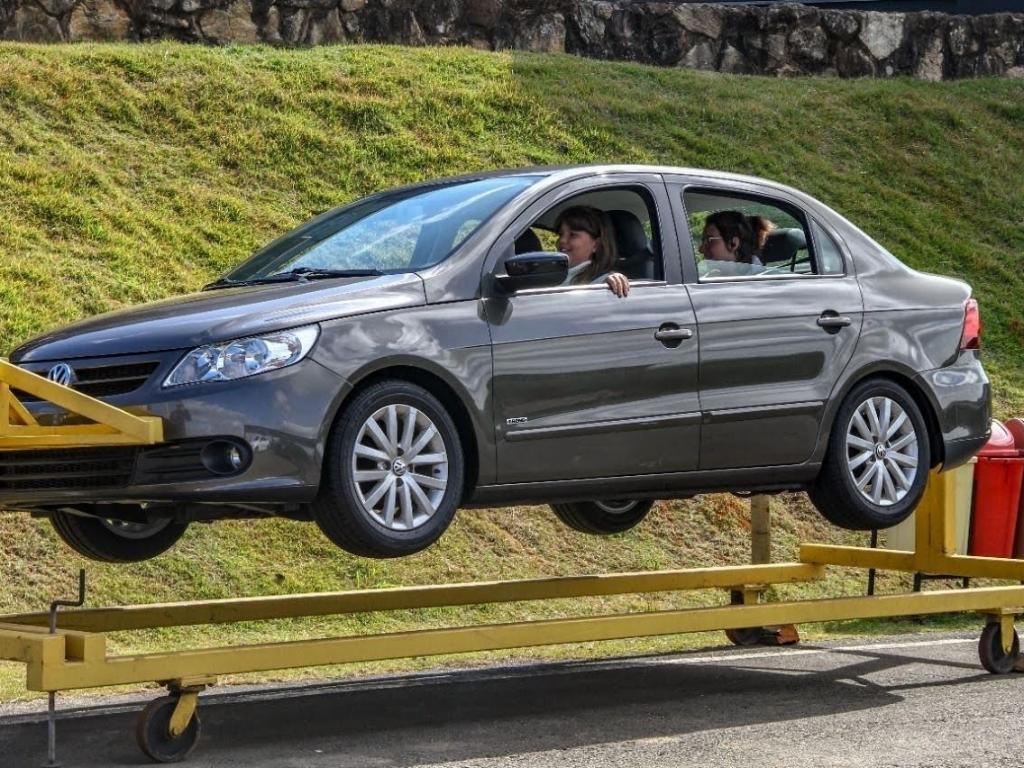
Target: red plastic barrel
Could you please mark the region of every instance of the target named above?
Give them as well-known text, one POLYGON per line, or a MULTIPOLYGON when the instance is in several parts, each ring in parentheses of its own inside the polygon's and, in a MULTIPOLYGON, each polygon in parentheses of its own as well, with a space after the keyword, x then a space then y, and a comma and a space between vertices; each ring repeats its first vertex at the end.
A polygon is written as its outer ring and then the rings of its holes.
POLYGON ((1024 476, 1024 464, 1011 431, 994 419, 991 423, 992 436, 979 453, 975 469, 971 532, 969 550, 970 555, 1007 558, 1014 556, 1021 495, 1022 476, 1024 476))
MULTIPOLYGON (((1024 419, 1014 418, 1005 422, 1005 426, 1012 437, 1019 457, 1024 458, 1024 419)), ((1024 558, 1024 490, 1022 490, 1018 511, 1017 527, 1013 557, 1018 558, 1024 558)))

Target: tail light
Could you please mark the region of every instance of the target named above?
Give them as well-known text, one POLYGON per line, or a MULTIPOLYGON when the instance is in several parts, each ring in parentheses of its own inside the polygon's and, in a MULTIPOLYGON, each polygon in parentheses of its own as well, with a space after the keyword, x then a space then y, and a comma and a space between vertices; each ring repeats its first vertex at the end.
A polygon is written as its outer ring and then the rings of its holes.
POLYGON ((963 330, 960 345, 961 350, 980 349, 982 325, 978 303, 976 299, 970 298, 965 303, 965 312, 963 330))

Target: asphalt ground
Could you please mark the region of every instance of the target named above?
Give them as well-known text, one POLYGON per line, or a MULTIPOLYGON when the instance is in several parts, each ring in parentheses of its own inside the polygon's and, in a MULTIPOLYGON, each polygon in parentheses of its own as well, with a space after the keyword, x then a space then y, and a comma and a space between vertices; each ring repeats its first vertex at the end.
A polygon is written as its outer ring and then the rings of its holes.
MULTIPOLYGON (((976 634, 902 636, 871 641, 800 645, 782 648, 722 648, 671 655, 555 664, 540 664, 241 690, 215 688, 201 695, 202 736, 187 764, 198 767, 353 768, 480 768, 515 767, 660 768, 670 766, 896 767, 1024 766, 1024 674, 992 676, 979 666, 976 634)), ((120 698, 60 711, 57 756, 66 768, 148 765, 134 741, 135 717, 146 700, 120 698)), ((47 730, 38 702, 0 715, 0 768, 44 765, 47 730)))

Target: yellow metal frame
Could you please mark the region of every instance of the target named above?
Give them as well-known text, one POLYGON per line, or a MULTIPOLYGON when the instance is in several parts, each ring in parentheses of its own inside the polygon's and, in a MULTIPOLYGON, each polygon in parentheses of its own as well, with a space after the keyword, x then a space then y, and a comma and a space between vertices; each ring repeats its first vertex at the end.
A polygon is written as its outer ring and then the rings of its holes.
POLYGON ((0 450, 84 447, 103 445, 142 445, 159 443, 163 440, 162 419, 150 416, 137 416, 13 365, 4 359, 0 359, 0 450), (91 423, 52 426, 40 424, 14 393, 13 389, 24 391, 58 406, 79 417, 86 419, 91 423))
POLYGON ((916 512, 915 551, 892 550, 803 543, 800 548, 800 561, 806 563, 949 575, 953 577, 985 578, 1024 581, 1024 560, 955 555, 955 536, 953 474, 932 472, 927 490, 916 512))
POLYGON ((802 562, 413 587, 76 610, 60 613, 58 633, 48 634, 46 613, 0 617, 0 659, 25 662, 30 690, 54 691, 168 680, 180 691, 175 726, 184 729, 196 705, 192 694, 221 675, 301 667, 422 656, 812 622, 967 611, 983 612, 1000 625, 1004 650, 1011 648, 1014 618, 1024 611, 1024 585, 1004 586, 863 597, 758 603, 758 596, 768 585, 822 579, 827 565, 882 568, 1024 581, 1024 561, 952 555, 953 508, 949 476, 933 473, 918 515, 916 552, 805 544, 800 549, 802 562), (120 656, 108 656, 105 633, 151 628, 464 605, 702 589, 739 590, 743 604, 664 611, 576 617, 527 622, 453 627, 404 632, 120 656))
MULTIPOLYGON (((768 585, 822 579, 827 564, 1024 580, 1024 561, 953 555, 953 496, 949 477, 933 473, 917 516, 915 552, 805 544, 799 549, 802 562, 414 587, 77 610, 61 613, 54 633, 49 628, 50 613, 0 617, 0 659, 25 662, 28 689, 49 692, 49 746, 51 761, 55 760, 55 696, 58 691, 158 681, 169 687, 175 704, 163 738, 172 742, 185 737, 197 710, 199 693, 223 675, 325 665, 549 645, 827 621, 971 611, 987 614, 989 622, 997 624, 1003 654, 1011 654, 1016 616, 1024 612, 1024 585, 768 603, 758 602, 768 585), (463 605, 703 589, 712 588, 742 597, 740 604, 663 611, 575 617, 526 622, 452 627, 402 632, 118 656, 108 655, 105 633, 150 628, 463 605)), ((140 732, 145 732, 149 707, 140 714, 140 732)))

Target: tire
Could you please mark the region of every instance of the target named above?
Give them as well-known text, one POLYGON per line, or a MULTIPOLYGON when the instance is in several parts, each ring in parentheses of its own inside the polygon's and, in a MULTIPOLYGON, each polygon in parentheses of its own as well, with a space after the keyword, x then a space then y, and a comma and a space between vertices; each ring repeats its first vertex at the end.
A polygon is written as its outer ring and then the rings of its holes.
POLYGON ((197 710, 183 733, 176 737, 171 736, 169 730, 172 716, 177 705, 177 698, 173 696, 163 696, 149 703, 140 714, 136 722, 136 740, 141 750, 153 761, 161 763, 170 763, 184 761, 197 744, 201 731, 201 722, 197 710))
MULTIPOLYGON (((745 628, 737 628, 724 630, 727 639, 736 646, 745 647, 755 646, 759 644, 765 631, 764 627, 749 627, 745 628)), ((744 605, 744 594, 742 590, 730 590, 730 605, 744 605)))
POLYGON ((990 622, 984 627, 979 640, 979 659, 983 667, 992 674, 1007 674, 1013 671, 1019 658, 1020 648, 1019 637, 1015 629, 1012 638, 1012 646, 1009 653, 1003 652, 1000 622, 990 622))
POLYGON ((849 394, 836 415, 821 472, 809 490, 810 500, 826 519, 840 527, 853 530, 883 529, 896 525, 911 514, 923 495, 931 465, 930 438, 926 422, 916 402, 903 387, 889 380, 871 379, 858 384, 849 394))
POLYGON ((580 532, 595 535, 608 535, 623 532, 632 528, 644 519, 655 502, 651 500, 618 500, 614 501, 589 501, 554 504, 550 505, 556 516, 569 527, 580 532))
POLYGON ((63 541, 81 555, 95 561, 111 563, 124 563, 145 561, 163 553, 176 544, 189 525, 168 519, 158 519, 148 523, 131 523, 77 515, 63 512, 53 512, 50 517, 52 526, 63 541))
POLYGON ((746 628, 730 629, 724 630, 726 636, 731 643, 737 646, 744 647, 751 647, 759 644, 764 631, 762 627, 746 628))
POLYGON ((320 491, 313 505, 313 516, 321 530, 331 541, 352 554, 376 558, 398 557, 418 552, 435 542, 450 525, 462 497, 465 463, 458 431, 442 404, 427 390, 403 380, 384 380, 358 392, 335 421, 328 442, 320 491), (412 450, 412 458, 429 458, 430 462, 409 461, 412 450))

